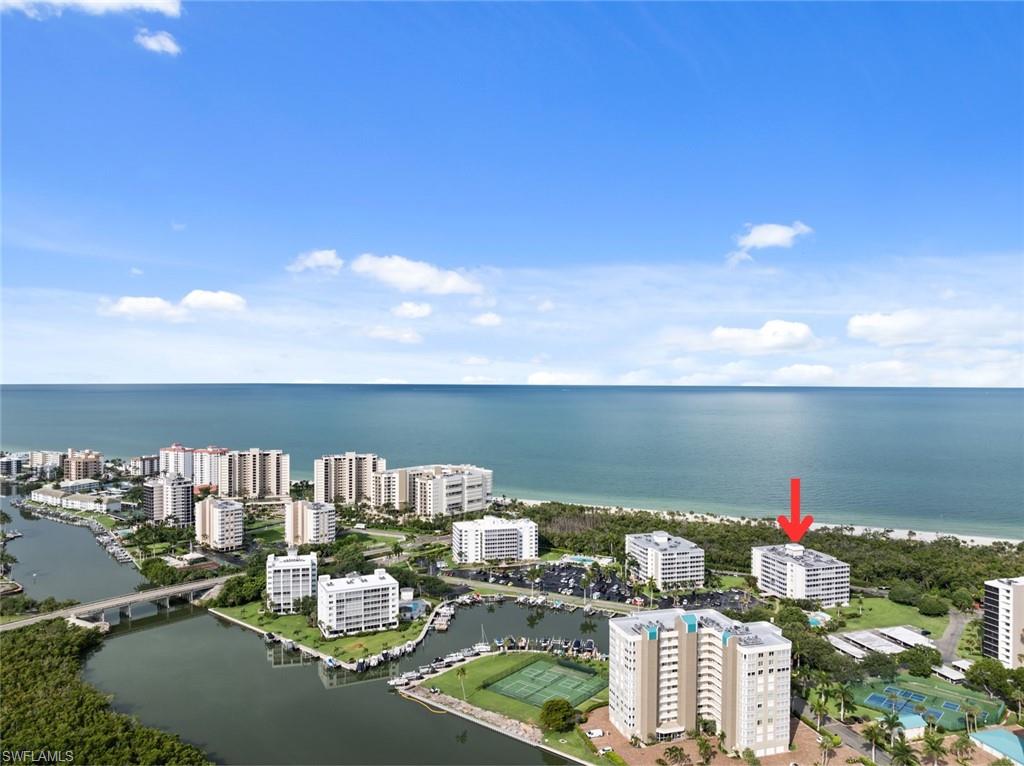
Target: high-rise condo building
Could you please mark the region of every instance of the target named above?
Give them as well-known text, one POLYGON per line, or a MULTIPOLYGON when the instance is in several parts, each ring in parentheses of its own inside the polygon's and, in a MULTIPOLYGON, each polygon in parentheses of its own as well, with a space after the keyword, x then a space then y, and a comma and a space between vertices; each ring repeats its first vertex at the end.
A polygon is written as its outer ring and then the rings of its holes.
POLYGON ((183 476, 191 480, 194 474, 194 450, 179 443, 174 443, 168 447, 161 448, 159 451, 160 473, 183 476))
POLYGON ((226 448, 217 447, 212 445, 204 448, 198 448, 193 451, 193 482, 196 487, 207 486, 216 486, 220 477, 220 467, 223 456, 230 451, 226 448))
POLYGON ((752 548, 752 572, 762 593, 783 598, 813 600, 825 608, 850 603, 850 568, 848 564, 826 554, 806 548, 798 544, 786 544, 756 547, 752 548))
POLYGON ((421 516, 429 518, 485 511, 491 502, 493 483, 493 474, 492 470, 470 465, 435 464, 387 470, 374 476, 371 504, 375 507, 389 507, 401 510, 410 510, 421 516))
POLYGON ((374 474, 386 470, 386 460, 373 453, 346 452, 338 454, 321 456, 314 461, 314 501, 319 502, 338 502, 347 504, 371 502, 374 474))
POLYGON ((285 543, 289 546, 297 546, 305 544, 317 545, 333 542, 336 536, 336 510, 333 503, 299 501, 285 502, 285 543))
POLYGON ((499 560, 524 560, 538 558, 538 528, 536 523, 528 519, 507 519, 490 516, 485 516, 480 519, 454 522, 452 526, 452 554, 457 563, 466 563, 499 560))
POLYGON ((129 458, 126 464, 126 469, 129 475, 135 477, 147 477, 157 475, 160 471, 159 467, 160 463, 159 455, 142 455, 129 458))
POLYGON ((766 622, 740 623, 712 610, 667 609, 609 620, 609 711, 611 723, 626 737, 636 736, 643 741, 674 740, 698 725, 698 720, 713 721, 720 732, 725 732, 727 750, 751 749, 758 757, 787 752, 789 744, 791 644, 776 626, 766 622))
POLYGON ((148 520, 178 527, 192 525, 194 521, 194 509, 193 486, 191 480, 180 475, 162 474, 143 483, 143 509, 148 520))
POLYGON ((244 451, 232 450, 220 456, 220 466, 218 484, 218 494, 227 497, 265 498, 285 498, 289 496, 290 488, 290 468, 289 455, 279 450, 262 450, 257 447, 244 451))
POLYGON ((705 563, 704 551, 694 543, 663 531, 649 533, 629 534, 625 537, 626 554, 632 563, 631 567, 637 577, 644 582, 653 579, 659 590, 681 587, 704 587, 705 563))
POLYGON ((985 581, 984 609, 982 628, 982 655, 999 660, 1006 668, 1013 669, 1024 666, 1024 576, 1019 577, 985 581))
POLYGON ((74 480, 99 477, 103 474, 104 458, 102 453, 89 450, 81 450, 69 449, 63 462, 64 480, 74 480))
POLYGON ((54 466, 61 468, 67 456, 65 452, 46 450, 37 450, 29 452, 29 468, 36 469, 46 466, 54 466))
POLYGON ((237 501, 209 496, 195 505, 195 522, 196 540, 199 544, 218 551, 236 550, 242 547, 244 538, 244 506, 237 501))
POLYGON ((317 604, 318 624, 323 635, 328 638, 367 631, 395 628, 399 625, 399 586, 397 581, 383 569, 376 569, 371 575, 362 575, 353 573, 345 577, 331 579, 328 575, 319 576, 317 588, 317 604))
POLYGON ((295 548, 290 548, 286 556, 270 554, 266 559, 266 576, 267 608, 278 614, 293 614, 297 611, 300 599, 314 596, 317 574, 317 557, 315 553, 300 556, 295 548))

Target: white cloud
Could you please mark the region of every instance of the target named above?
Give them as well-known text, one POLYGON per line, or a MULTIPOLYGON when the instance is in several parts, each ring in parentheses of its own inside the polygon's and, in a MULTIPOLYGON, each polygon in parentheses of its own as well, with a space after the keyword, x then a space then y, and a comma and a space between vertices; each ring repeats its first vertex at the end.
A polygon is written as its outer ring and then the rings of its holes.
POLYGON ((916 366, 906 361, 896 359, 850 364, 845 381, 847 385, 864 386, 916 386, 922 381, 916 366))
POLYGON ((810 327, 806 323, 781 320, 769 320, 758 329, 726 327, 720 326, 713 329, 710 335, 712 343, 718 348, 741 353, 758 354, 792 351, 806 349, 815 345, 817 341, 810 327))
POLYGON ((18 10, 33 18, 41 18, 47 15, 59 15, 66 9, 81 11, 93 15, 136 11, 160 13, 170 17, 180 17, 181 7, 181 0, 0 0, 0 8, 5 11, 10 10, 18 10))
POLYGON ((495 327, 501 325, 503 321, 501 316, 493 312, 486 312, 471 319, 472 324, 483 327, 495 327))
POLYGON ((1020 343, 1022 339, 1021 315, 995 307, 986 309, 904 309, 889 313, 857 314, 848 319, 847 332, 851 338, 867 341, 883 347, 932 343, 947 345, 961 344, 970 347, 981 345, 1007 345, 1020 343))
POLYGON ((306 252, 299 255, 285 267, 287 271, 297 273, 308 271, 314 271, 334 275, 338 274, 344 265, 344 261, 338 257, 335 249, 321 249, 306 252))
POLYGON ((173 56, 178 56, 181 52, 181 48, 171 33, 166 31, 149 32, 147 28, 140 28, 137 32, 134 38, 134 42, 143 48, 152 52, 173 56))
POLYGON ((589 385, 593 383, 594 377, 591 373, 585 372, 547 371, 538 371, 530 374, 527 378, 527 384, 534 385, 566 386, 585 385, 589 385))
POLYGON ((541 313, 546 313, 551 311, 555 309, 555 304, 550 300, 546 299, 539 302, 536 307, 537 311, 541 313))
POLYGON ((384 326, 375 326, 366 331, 367 336, 371 338, 391 341, 404 344, 417 344, 423 341, 422 336, 414 330, 407 328, 400 328, 384 326))
POLYGON ((472 384, 476 385, 483 384, 492 384, 497 382, 497 380, 493 378, 485 376, 472 376, 463 376, 461 380, 462 384, 472 384))
POLYGON ((486 357, 482 356, 469 356, 462 360, 462 365, 471 366, 486 366, 490 364, 490 360, 486 357))
POLYGON ((432 306, 428 303, 421 303, 406 301, 392 308, 391 312, 394 316, 407 319, 415 319, 424 318, 430 316, 432 312, 432 306))
POLYGON ((233 312, 243 311, 246 307, 246 301, 242 296, 235 293, 221 290, 215 291, 197 289, 189 292, 180 302, 181 307, 197 311, 233 312))
POLYGON ((143 270, 137 267, 130 267, 129 274, 134 277, 135 276, 140 276, 144 274, 143 270))
POLYGON ((488 295, 476 295, 469 299, 470 305, 476 308, 491 308, 497 305, 497 300, 494 296, 488 295))
POLYGON ((769 379, 772 383, 784 385, 830 385, 836 381, 836 372, 831 366, 820 364, 793 364, 773 371, 770 375, 769 379))
POLYGON ((753 261, 750 251, 765 248, 790 248, 798 237, 805 235, 813 231, 810 227, 800 221, 796 221, 791 225, 769 223, 763 224, 746 224, 747 230, 744 234, 736 236, 738 249, 727 255, 727 265, 732 269, 744 262, 753 261))
POLYGON ((353 271, 361 275, 369 277, 404 292, 421 292, 440 295, 451 294, 477 294, 483 290, 482 285, 460 272, 452 270, 446 270, 425 262, 411 260, 398 255, 378 256, 371 254, 363 254, 356 259, 352 266, 353 271))

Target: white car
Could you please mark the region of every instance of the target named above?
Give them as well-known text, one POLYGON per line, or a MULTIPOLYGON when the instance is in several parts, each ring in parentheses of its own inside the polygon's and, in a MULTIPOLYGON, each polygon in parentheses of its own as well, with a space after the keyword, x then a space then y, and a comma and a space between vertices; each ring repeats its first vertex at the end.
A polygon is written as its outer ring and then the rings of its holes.
POLYGON ((613 748, 609 746, 603 746, 597 750, 599 756, 603 756, 611 752, 612 752, 613 748))
POLYGON ((592 729, 585 732, 587 737, 592 739, 604 736, 604 731, 601 729, 592 729))

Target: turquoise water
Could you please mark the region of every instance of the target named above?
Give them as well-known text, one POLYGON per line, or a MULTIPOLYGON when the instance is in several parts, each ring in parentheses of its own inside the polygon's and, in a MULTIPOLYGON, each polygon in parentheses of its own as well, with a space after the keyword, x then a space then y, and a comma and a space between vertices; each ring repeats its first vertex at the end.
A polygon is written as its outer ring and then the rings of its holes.
POLYGON ((976 740, 996 750, 1003 755, 1011 759, 1015 763, 1024 765, 1024 737, 1016 735, 1012 732, 1002 729, 981 730, 971 735, 976 740))
POLYGON ((212 385, 103 386, 5 386, 0 390, 4 449, 91 447, 119 456, 150 452, 174 440, 197 446, 213 443, 231 447, 279 447, 291 452, 293 478, 310 477, 315 455, 342 450, 376 451, 395 466, 428 462, 474 462, 495 469, 496 492, 524 498, 550 498, 641 507, 771 516, 788 509, 788 477, 801 476, 804 509, 821 521, 1024 538, 1024 390, 560 387, 212 385))

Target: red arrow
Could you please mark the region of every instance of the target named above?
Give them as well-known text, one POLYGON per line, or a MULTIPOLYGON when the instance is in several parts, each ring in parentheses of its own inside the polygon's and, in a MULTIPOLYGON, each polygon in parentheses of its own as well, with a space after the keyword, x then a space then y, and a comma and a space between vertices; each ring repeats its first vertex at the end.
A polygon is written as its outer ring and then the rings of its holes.
POLYGON ((777 521, 782 529, 794 543, 798 542, 808 530, 813 522, 813 516, 808 515, 801 518, 800 511, 800 479, 795 477, 791 479, 791 506, 790 517, 778 516, 777 521))

